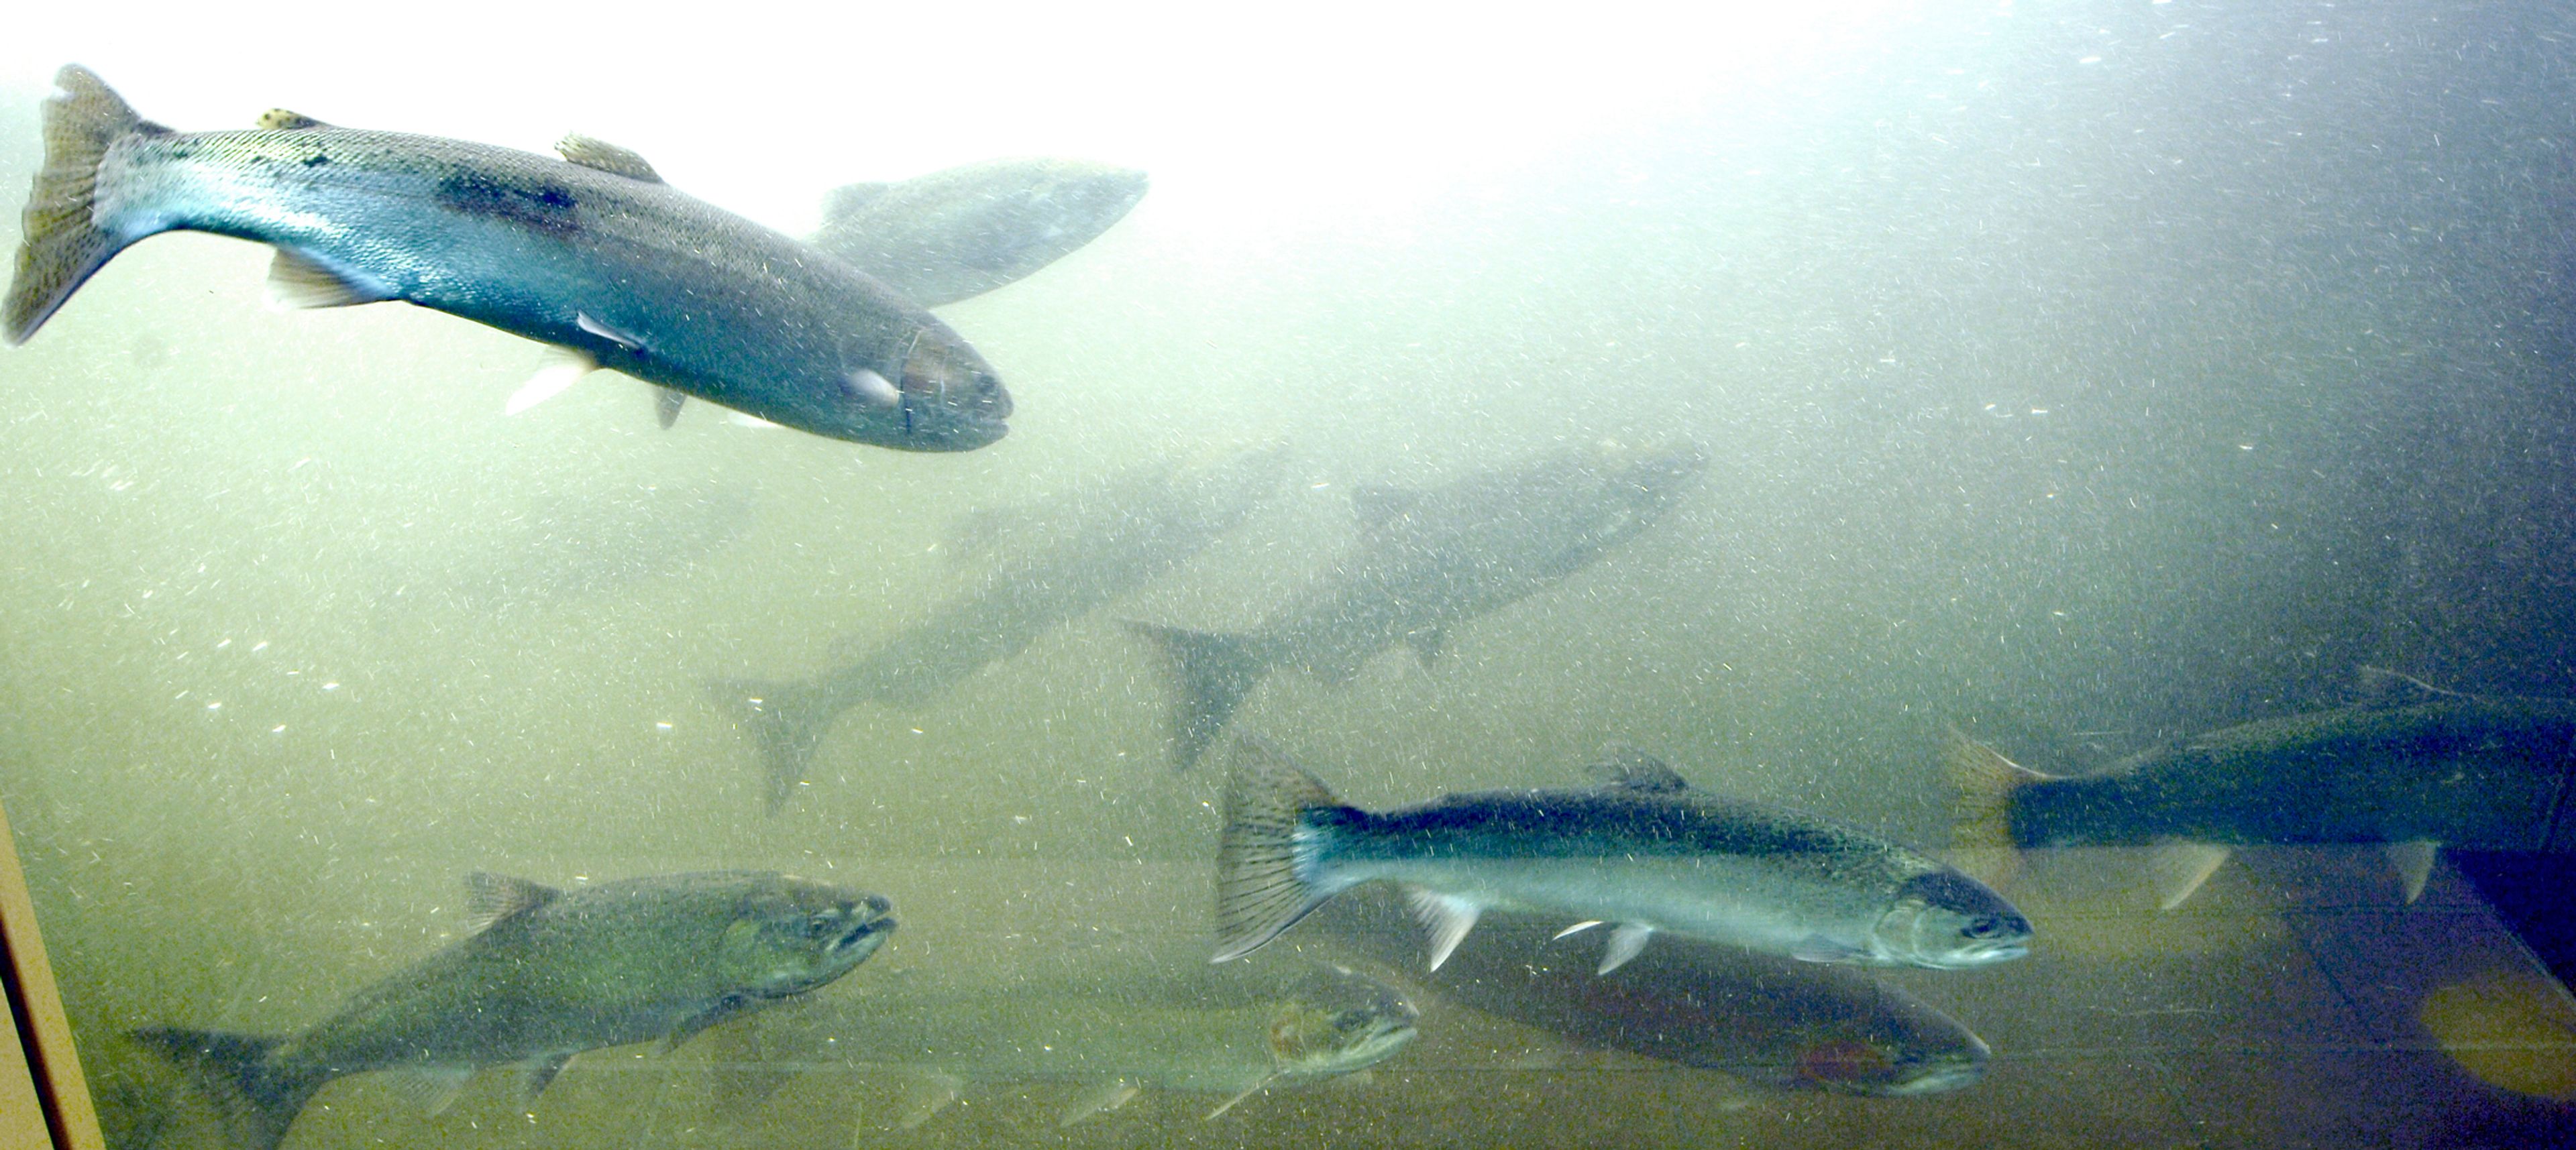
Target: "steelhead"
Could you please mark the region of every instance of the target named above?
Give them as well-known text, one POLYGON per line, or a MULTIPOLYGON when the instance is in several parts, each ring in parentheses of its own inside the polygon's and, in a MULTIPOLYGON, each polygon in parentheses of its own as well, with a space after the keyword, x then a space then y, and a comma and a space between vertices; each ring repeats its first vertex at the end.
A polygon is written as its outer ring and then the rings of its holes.
POLYGON ((1639 450, 1597 444, 1554 452, 1518 466, 1481 472, 1435 490, 1365 487, 1353 497, 1362 528, 1358 544, 1330 573, 1244 634, 1213 633, 1140 623, 1130 627, 1159 645, 1179 688, 1172 723, 1177 767, 1194 765, 1248 693, 1278 666, 1300 667, 1329 686, 1347 681, 1380 652, 1403 643, 1428 664, 1445 649, 1449 629, 1560 583, 1661 518, 1705 467, 1706 456, 1693 444, 1639 450))
POLYGON ((2009 853, 2027 847, 2152 846, 2159 897, 2168 910, 2186 901, 2237 845, 2381 844, 2388 848, 2410 901, 2419 896, 2439 846, 2536 851, 2576 847, 2576 818, 2568 815, 2571 779, 2576 779, 2576 701, 2467 695, 2431 690, 2429 698, 2286 715, 2192 735, 2136 753, 2095 774, 2061 778, 2025 768, 1952 728, 1946 755, 1958 796, 1957 845, 1969 851, 2009 853))
POLYGON ((2002 897, 1956 869, 1836 821, 1697 791, 1652 757, 1623 749, 1593 771, 1607 781, 1597 788, 1459 792, 1382 814, 1349 806, 1266 743, 1241 739, 1227 786, 1217 868, 1217 963, 1248 955, 1343 889, 1379 879, 1400 883, 1431 936, 1429 967, 1437 971, 1489 907, 1553 913, 1581 921, 1567 931, 1616 924, 1596 972, 1606 975, 1634 958, 1655 933, 1672 933, 1816 962, 1956 969, 2015 959, 2027 952, 2030 924, 2002 897))
POLYGON ((1197 466, 1143 468, 1075 489, 1038 507, 995 510, 963 522, 945 546, 964 563, 983 567, 967 590, 848 662, 810 678, 788 681, 725 679, 709 684, 719 702, 740 708, 739 720, 758 748, 767 809, 775 814, 804 782, 814 750, 839 714, 865 701, 906 708, 924 707, 983 666, 1014 656, 1055 627, 1119 597, 1194 556, 1276 494, 1286 480, 1287 451, 1268 446, 1197 466))
POLYGON ((1142 171, 1083 161, 1031 158, 982 161, 894 183, 853 184, 836 190, 827 198, 823 224, 811 242, 861 269, 925 308, 976 296, 1017 281, 1092 241, 1125 216, 1144 195, 1149 182, 1142 171))
POLYGON ((173 1060, 212 1101, 238 1145, 254 1150, 277 1146, 309 1099, 333 1078, 385 1069, 431 1074, 448 1098, 477 1067, 522 1063, 531 1100, 580 1051, 652 1040, 673 1047, 710 1025, 828 985, 870 957, 896 927, 887 898, 853 889, 763 872, 715 872, 638 878, 561 890, 485 873, 469 876, 469 909, 478 930, 354 996, 338 1013, 293 1034, 266 1037, 161 1027, 134 1032, 137 1041, 173 1060))
MULTIPOLYGON (((1906 991, 1856 967, 1799 962, 1751 950, 1678 937, 1666 939, 1608 976, 1597 975, 1589 957, 1579 957, 1554 920, 1509 911, 1489 911, 1448 962, 1420 979, 1437 998, 1552 1032, 1587 1047, 1624 1051, 1724 1073, 1777 1088, 1892 1098, 1925 1097, 1963 1089, 1983 1079, 1990 1047, 1968 1028, 1906 991)), ((1311 917, 1309 928, 1341 940, 1373 963, 1407 964, 1418 951, 1409 917, 1390 890, 1364 888, 1334 900, 1311 917)))
POLYGON ((911 450, 968 451, 1002 436, 1011 401, 985 361, 939 319, 839 259, 671 189, 639 155, 583 137, 566 136, 558 159, 453 139, 336 128, 290 112, 271 112, 260 129, 186 133, 143 119, 89 70, 65 66, 45 107, 46 159, 31 192, 5 314, 8 341, 22 344, 98 269, 124 247, 160 231, 195 230, 267 243, 276 249, 270 284, 281 302, 314 308, 399 300, 459 316, 561 349, 514 405, 600 366, 663 386, 666 423, 683 393, 821 436, 911 450))

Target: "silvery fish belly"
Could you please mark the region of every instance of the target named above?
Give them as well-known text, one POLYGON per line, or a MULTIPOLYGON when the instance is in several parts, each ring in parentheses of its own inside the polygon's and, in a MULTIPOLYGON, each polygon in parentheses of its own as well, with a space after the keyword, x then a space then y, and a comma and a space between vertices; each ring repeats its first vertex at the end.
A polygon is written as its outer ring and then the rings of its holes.
POLYGON ((911 450, 966 451, 1001 437, 1012 404, 987 363, 944 323, 856 269, 805 244, 673 190, 636 154, 575 135, 560 145, 564 160, 438 137, 340 129, 291 113, 271 112, 260 129, 183 134, 142 119, 91 72, 66 66, 45 109, 46 164, 35 181, 6 310, 8 340, 21 343, 122 247, 159 232, 194 229, 273 245, 272 289, 283 303, 334 307, 399 299, 472 320, 560 348, 545 377, 558 386, 597 366, 665 387, 666 418, 682 393, 827 437, 911 450))
POLYGON ((1436 970, 1489 907, 1554 912, 1578 921, 1572 930, 1613 925, 1598 971, 1605 975, 1633 958, 1656 932, 1669 932, 1819 962, 1954 969, 1986 965, 2026 954, 2030 925, 2004 898, 1954 868, 1841 823, 1697 791, 1653 758, 1622 749, 1593 770, 1608 782, 1590 789, 1467 792, 1380 814, 1349 806, 1266 744, 1244 739, 1228 784, 1218 863, 1218 962, 1249 954, 1341 890, 1381 878, 1403 884, 1432 937, 1430 964, 1436 970))

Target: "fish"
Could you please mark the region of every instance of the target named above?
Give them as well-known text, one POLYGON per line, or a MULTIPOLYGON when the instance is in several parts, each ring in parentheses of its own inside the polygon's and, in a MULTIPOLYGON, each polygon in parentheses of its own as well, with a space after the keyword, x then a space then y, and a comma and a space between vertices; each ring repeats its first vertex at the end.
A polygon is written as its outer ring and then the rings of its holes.
POLYGON ((93 73, 76 65, 63 67, 44 107, 46 159, 33 184, 5 310, 7 341, 22 345, 101 267, 126 246, 158 232, 193 229, 272 245, 271 294, 288 307, 338 307, 400 299, 547 344, 548 362, 511 402, 520 407, 601 367, 660 386, 666 425, 687 395, 829 438, 916 451, 970 451, 1003 436, 1012 401, 988 363, 944 322, 840 259, 672 189, 637 153, 575 134, 560 141, 561 160, 475 142, 335 127, 296 113, 272 110, 257 129, 182 133, 144 119, 93 73))
POLYGON ((1692 443, 1637 449, 1598 443, 1556 451, 1512 467, 1481 471, 1445 486, 1423 491, 1383 486, 1363 487, 1352 500, 1362 528, 1356 546, 1333 569, 1245 633, 1217 633, 1136 621, 1128 626, 1158 648, 1178 690, 1171 726, 1176 768, 1194 766, 1250 691, 1279 666, 1299 667, 1328 686, 1346 682, 1381 651, 1403 643, 1429 666, 1446 650, 1449 629, 1554 586, 1661 519, 1706 466, 1706 456, 1692 443))
POLYGON ((857 267, 923 307, 936 307, 982 294, 1021 279, 1092 241, 1126 216, 1148 190, 1147 174, 1133 169, 1077 160, 1021 158, 981 161, 894 183, 862 183, 838 188, 827 198, 823 223, 811 243, 857 267))
POLYGON ((1693 789, 1658 758, 1620 747, 1591 769, 1603 784, 1584 789, 1527 789, 1454 793, 1382 814, 1348 806, 1266 740, 1239 736, 1225 792, 1216 874, 1217 949, 1211 961, 1223 963, 1252 953, 1342 890, 1373 880, 1397 881, 1432 938, 1427 967, 1438 971, 1489 907, 1547 912, 1581 920, 1564 933, 1614 925, 1595 973, 1606 976, 1636 957, 1654 934, 1668 933, 1821 963, 1964 970, 2019 958, 2029 950, 2030 924, 2005 898, 1951 866, 1842 823, 1693 789))
POLYGON ((1002 986, 952 980, 919 969, 870 985, 865 994, 765 1021, 757 1037, 760 1068, 792 1073, 800 1069, 883 1070, 911 1077, 916 1087, 892 1125, 917 1128, 977 1086, 1058 1082, 1076 1087, 1059 1119, 1066 1125, 1123 1105, 1146 1090, 1220 1097, 1204 1117, 1214 1120, 1259 1093, 1312 1085, 1366 1070, 1395 1056, 1417 1037, 1420 1012, 1408 996, 1381 980, 1335 964, 1302 961, 1243 971, 1240 978, 1211 978, 1161 970, 1096 973, 1072 981, 1017 978, 1002 986))
MULTIPOLYGON (((1439 969, 1419 976, 1436 998, 1558 1034, 1587 1047, 1624 1051, 1730 1075, 1770 1087, 1885 1098, 1921 1098, 1962 1090, 1983 1080, 1992 1050, 1975 1032, 1921 999, 1857 967, 1799 962, 1733 946, 1682 938, 1666 939, 1607 977, 1595 974, 1592 960, 1576 956, 1553 921, 1537 915, 1490 909, 1477 930, 1439 969)), ((1388 965, 1408 964, 1415 952, 1410 918, 1391 891, 1362 888, 1317 911, 1310 928, 1351 948, 1355 957, 1388 965)))
POLYGON ((334 1078, 385 1069, 423 1074, 435 1108, 442 1108, 478 1067, 521 1063, 525 1097, 532 1101, 576 1053, 657 1039, 667 1050, 716 1023, 816 990, 844 976, 876 952, 897 926, 884 896, 770 872, 713 872, 642 877, 563 889, 478 871, 467 879, 474 932, 356 994, 334 1015, 287 1035, 262 1036, 161 1026, 131 1032, 138 1044, 171 1060, 212 1101, 235 1143, 246 1150, 268 1150, 280 1143, 308 1101, 334 1078))
POLYGON ((990 560, 972 586, 881 643, 827 672, 794 681, 726 677, 708 683, 711 696, 734 711, 758 750, 766 809, 776 814, 793 798, 825 733, 840 714, 865 701, 910 710, 929 705, 972 672, 1020 653, 1051 629, 1129 592, 1190 558, 1249 517, 1285 485, 1289 453, 1282 445, 1269 445, 1196 466, 1139 468, 1078 488, 1037 508, 989 512, 962 520, 947 547, 967 561, 990 560))
POLYGON ((1954 842, 1998 873, 2009 872, 2022 849, 2087 846, 2153 846, 2151 869, 2164 909, 2182 906, 2239 845, 2379 844, 2387 851, 2410 903, 2419 897, 2441 846, 2523 851, 2576 850, 2576 819, 2567 801, 2576 767, 2576 701, 2460 694, 2434 688, 2409 697, 2262 719, 2176 739, 2137 752, 2096 773, 2065 778, 2026 768, 1951 726, 1943 754, 1958 797, 1954 842))

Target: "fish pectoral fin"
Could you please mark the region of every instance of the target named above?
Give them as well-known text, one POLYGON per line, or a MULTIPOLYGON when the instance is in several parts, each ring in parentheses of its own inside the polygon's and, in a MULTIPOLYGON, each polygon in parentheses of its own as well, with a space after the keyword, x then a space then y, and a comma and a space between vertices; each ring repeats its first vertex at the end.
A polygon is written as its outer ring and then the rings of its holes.
POLYGON ((2225 845, 2184 840, 2173 840, 2156 845, 2149 855, 2149 872, 2161 909, 2171 911, 2186 902, 2229 857, 2233 850, 2225 845))
POLYGON ((902 1102, 902 1109, 895 1117, 895 1127, 906 1131, 917 1129, 961 1100, 966 1082, 955 1075, 938 1072, 926 1072, 917 1076, 907 1089, 902 1102))
POLYGON ((569 163, 650 183, 665 183, 655 169, 636 152, 576 132, 565 135, 556 145, 559 154, 569 163))
POLYGON ((1113 1079, 1095 1085, 1079 1094, 1060 1117, 1058 1127, 1068 1127, 1094 1115, 1119 1109, 1141 1093, 1141 1086, 1123 1079, 1113 1079))
POLYGON ((548 344, 538 370, 505 401, 504 414, 516 415, 565 391, 599 365, 589 353, 548 344))
POLYGON ((1849 963, 1864 956, 1865 952, 1847 944, 1839 943, 1820 935, 1812 935, 1796 945, 1791 952, 1791 957, 1802 962, 1825 964, 1849 963))
POLYGON ((1446 961, 1475 925, 1483 908, 1482 904, 1472 900, 1420 887, 1408 887, 1406 895, 1415 915, 1431 935, 1427 969, 1436 970, 1446 961))
POLYGON ((1654 932, 1652 927, 1637 923, 1623 923, 1613 931, 1596 971, 1596 975, 1607 975, 1627 963, 1640 953, 1654 932))
POLYGON ((542 1056, 525 1064, 521 1079, 521 1103, 523 1107, 532 1106, 538 1097, 572 1059, 572 1052, 542 1056))
POLYGON ((385 1076, 390 1086, 424 1116, 435 1117, 451 1108, 474 1073, 471 1066, 421 1066, 395 1069, 385 1076))
POLYGON ((2437 841, 2427 839, 2387 843, 2382 848, 2398 875, 2403 886, 2406 903, 2411 905, 2419 900, 2426 886, 2440 846, 2437 841))
POLYGON ((1550 941, 1560 940, 1593 928, 1604 925, 1604 920, 1583 920, 1570 925, 1552 935, 1550 941))
POLYGON ((267 281, 269 300, 279 308, 297 310, 363 305, 396 298, 396 293, 387 286, 334 269, 305 254, 281 247, 275 250, 267 281))
POLYGON ((480 933, 496 923, 550 903, 561 896, 561 891, 533 881, 476 870, 466 876, 468 892, 467 915, 472 933, 480 933))
POLYGON ((658 387, 656 398, 656 413, 660 428, 667 430, 673 427, 687 397, 685 393, 666 387, 658 387))
POLYGON ((613 327, 585 312, 576 312, 576 326, 582 331, 640 355, 645 352, 645 345, 640 338, 613 327))
POLYGON ((706 1028, 745 1012, 753 1004, 745 995, 730 994, 718 999, 709 1007, 676 1023, 658 1045, 657 1051, 667 1054, 706 1028))
POLYGON ((1256 1094, 1263 1092, 1280 1076, 1274 1072, 1263 1077, 1215 1108, 1205 1115, 1203 1120, 1213 1120, 1223 1115, 1240 1103, 1256 1094))

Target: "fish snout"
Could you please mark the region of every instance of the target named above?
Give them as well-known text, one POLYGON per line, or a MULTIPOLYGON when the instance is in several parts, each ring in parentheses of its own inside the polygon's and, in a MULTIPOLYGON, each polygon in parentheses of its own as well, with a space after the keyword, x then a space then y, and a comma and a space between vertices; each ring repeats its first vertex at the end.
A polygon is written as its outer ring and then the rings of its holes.
POLYGON ((988 444, 1004 436, 1014 404, 998 377, 974 349, 945 329, 925 329, 916 337, 895 385, 906 437, 920 447, 935 450, 968 450, 988 444))

